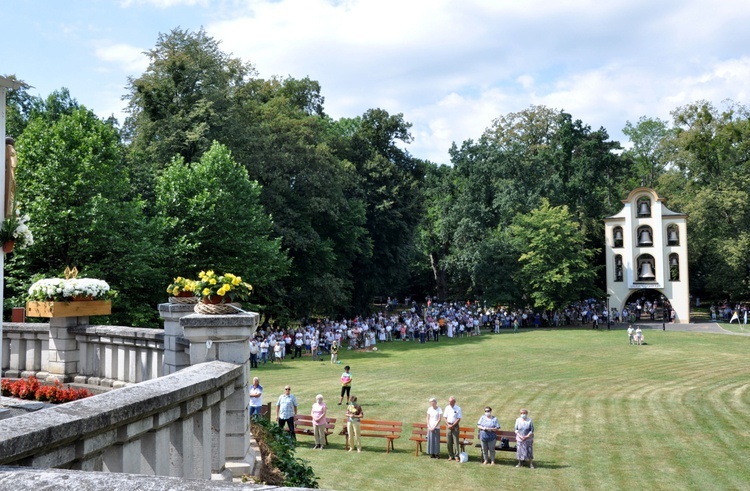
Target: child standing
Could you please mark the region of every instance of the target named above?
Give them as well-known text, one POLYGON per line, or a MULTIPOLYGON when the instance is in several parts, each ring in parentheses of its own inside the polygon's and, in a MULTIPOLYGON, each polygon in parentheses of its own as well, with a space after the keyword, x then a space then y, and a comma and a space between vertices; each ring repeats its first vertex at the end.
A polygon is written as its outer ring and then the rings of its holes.
POLYGON ((347 399, 347 405, 350 401, 350 393, 352 378, 350 371, 350 366, 346 365, 344 370, 345 370, 341 376, 341 380, 342 384, 340 401, 337 405, 342 405, 344 395, 346 394, 347 399))

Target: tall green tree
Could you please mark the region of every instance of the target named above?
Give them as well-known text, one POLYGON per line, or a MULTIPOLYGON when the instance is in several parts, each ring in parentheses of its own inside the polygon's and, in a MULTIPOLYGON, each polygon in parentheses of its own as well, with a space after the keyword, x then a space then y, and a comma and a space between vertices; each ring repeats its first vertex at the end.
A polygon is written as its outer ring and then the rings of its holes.
POLYGON ((337 134, 346 136, 333 141, 336 154, 355 166, 358 176, 358 198, 365 202, 367 236, 372 245, 372 255, 359 255, 353 266, 355 286, 353 305, 359 309, 364 308, 375 295, 397 294, 403 292, 410 279, 410 264, 416 250, 417 227, 424 210, 421 193, 421 187, 425 173, 425 163, 413 157, 398 144, 411 143, 410 124, 404 120, 402 114, 391 115, 383 109, 370 109, 357 119, 340 121, 337 134))
POLYGON ((585 241, 579 225, 565 205, 553 207, 545 197, 539 207, 526 214, 518 215, 514 218, 511 230, 517 249, 520 253, 519 260, 521 267, 517 277, 522 289, 537 308, 553 310, 563 308, 587 295, 598 294, 593 283, 598 270, 592 263, 595 251, 585 248, 585 241))
POLYGON ((8 266, 8 275, 15 279, 19 287, 30 281, 32 275, 59 276, 66 266, 76 266, 84 276, 102 278, 121 294, 113 306, 112 323, 145 326, 156 324, 156 304, 163 299, 161 266, 163 251, 155 223, 143 215, 144 202, 128 199, 129 183, 117 130, 110 124, 100 120, 89 110, 70 99, 66 90, 53 94, 32 113, 25 129, 17 141, 18 158, 17 185, 18 199, 31 218, 29 226, 36 240, 32 247, 15 253, 8 266))
POLYGON ((632 159, 631 178, 627 183, 627 187, 631 189, 640 185, 651 187, 655 186, 659 177, 664 173, 669 163, 668 159, 669 149, 667 145, 668 141, 667 137, 671 131, 667 122, 660 119, 643 116, 634 124, 627 120, 623 133, 629 138, 632 146, 624 152, 624 157, 632 159))
POLYGON ((199 161, 187 164, 182 157, 176 157, 158 178, 156 191, 158 216, 163 224, 163 239, 170 251, 165 264, 173 276, 196 277, 199 270, 216 270, 219 274, 227 272, 242 276, 243 280, 254 285, 261 304, 276 303, 264 289, 286 274, 290 263, 281 249, 281 240, 272 238, 272 221, 260 203, 260 188, 257 183, 250 181, 246 169, 235 162, 226 146, 215 142, 199 161))
POLYGON ((353 190, 358 186, 356 168, 336 156, 327 142, 331 125, 324 113, 319 83, 309 79, 273 78, 266 80, 256 78, 252 65, 223 52, 217 41, 202 31, 194 32, 177 29, 159 37, 156 47, 150 51, 151 63, 143 75, 131 80, 128 97, 130 114, 126 127, 131 140, 129 162, 137 177, 134 192, 153 200, 153 192, 149 192, 149 181, 177 154, 187 163, 197 161, 214 140, 226 145, 235 160, 247 169, 250 179, 261 184, 260 201, 273 218, 273 236, 279 238, 292 263, 289 274, 267 286, 283 311, 275 314, 295 317, 311 313, 333 314, 350 305, 353 290, 352 265, 354 258, 370 254, 371 245, 364 229, 364 203, 353 190))
POLYGON ((581 226, 588 249, 601 243, 603 232, 602 218, 619 209, 620 183, 627 172, 627 163, 616 154, 619 144, 610 140, 605 129, 594 130, 569 114, 541 106, 533 106, 528 109, 497 118, 477 141, 468 140, 451 148, 451 155, 454 171, 451 175, 453 193, 450 207, 441 213, 445 228, 452 233, 447 252, 442 261, 456 295, 485 298, 490 302, 520 303, 519 291, 505 280, 517 272, 517 264, 507 231, 514 216, 528 213, 546 199, 554 206, 565 205, 581 226))
POLYGON ((674 165, 659 181, 658 192, 670 197, 670 207, 688 214, 688 242, 691 290, 696 297, 717 299, 744 298, 750 293, 750 183, 750 108, 731 102, 721 109, 706 101, 699 101, 676 109, 673 114, 675 131, 668 136, 669 160, 674 165))
POLYGON ((153 178, 159 170, 167 165, 176 154, 188 162, 198 160, 210 147, 214 139, 225 143, 232 131, 236 105, 235 96, 255 74, 253 66, 221 51, 218 42, 203 30, 193 31, 177 28, 159 35, 156 46, 147 53, 150 60, 149 66, 141 76, 129 79, 126 99, 129 115, 125 123, 125 134, 130 143, 129 159, 137 191, 150 198, 153 186, 153 178))

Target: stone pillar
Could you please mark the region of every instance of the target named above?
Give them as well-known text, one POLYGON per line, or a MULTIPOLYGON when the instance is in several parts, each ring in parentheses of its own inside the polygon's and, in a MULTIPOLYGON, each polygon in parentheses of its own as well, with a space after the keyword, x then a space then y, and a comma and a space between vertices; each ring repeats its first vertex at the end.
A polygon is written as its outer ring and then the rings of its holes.
POLYGON ((179 320, 186 315, 194 314, 194 305, 190 304, 179 304, 163 303, 158 306, 160 316, 164 321, 164 349, 163 374, 168 375, 190 365, 190 359, 177 342, 178 338, 184 338, 184 332, 179 320))
POLYGON ((225 428, 221 429, 225 436, 224 448, 226 461, 223 465, 225 469, 229 469, 234 477, 251 473, 254 465, 254 454, 250 454, 250 443, 251 439, 248 410, 249 400, 248 388, 249 368, 249 339, 256 331, 259 317, 256 313, 237 315, 214 315, 192 314, 181 318, 180 323, 183 328, 185 337, 190 341, 190 365, 216 360, 243 365, 243 374, 230 389, 225 400, 226 404, 225 428))
POLYGON ((80 325, 88 325, 88 316, 83 317, 51 317, 49 323, 49 339, 48 354, 49 358, 48 365, 48 374, 46 380, 49 382, 59 381, 62 383, 72 382, 78 371, 79 354, 78 343, 75 338, 75 334, 71 333, 68 328, 80 325))

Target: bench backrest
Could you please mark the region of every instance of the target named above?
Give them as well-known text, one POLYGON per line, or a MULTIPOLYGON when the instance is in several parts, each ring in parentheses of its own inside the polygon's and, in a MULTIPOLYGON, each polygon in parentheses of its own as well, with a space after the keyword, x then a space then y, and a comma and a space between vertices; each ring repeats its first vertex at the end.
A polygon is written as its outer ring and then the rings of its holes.
MULTIPOLYGON (((459 426, 459 440, 473 440, 475 433, 475 427, 467 426, 459 426)), ((412 435, 423 436, 427 435, 427 423, 412 423, 412 435)), ((445 440, 447 436, 447 427, 441 424, 440 429, 441 440, 445 440)))
POLYGON ((386 433, 390 433, 394 435, 400 435, 404 423, 395 421, 380 420, 362 419, 360 422, 360 426, 361 430, 371 432, 373 431, 386 433))
MULTIPOLYGON (((312 416, 305 414, 297 414, 294 418, 296 426, 305 427, 312 427, 312 416)), ((335 429, 336 418, 327 417, 326 429, 331 430, 335 429)))

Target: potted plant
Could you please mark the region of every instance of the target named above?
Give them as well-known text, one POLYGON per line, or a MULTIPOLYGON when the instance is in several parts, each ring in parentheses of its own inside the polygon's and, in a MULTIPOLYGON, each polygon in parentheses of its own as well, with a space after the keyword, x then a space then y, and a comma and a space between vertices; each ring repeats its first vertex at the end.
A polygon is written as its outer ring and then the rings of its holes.
POLYGON ((75 269, 71 272, 66 268, 66 278, 47 278, 36 281, 28 290, 27 317, 62 317, 100 315, 109 315, 111 311, 111 299, 117 296, 117 292, 109 287, 105 280, 86 278, 77 278, 77 273, 75 269))
POLYGON ((249 298, 253 288, 250 284, 242 281, 242 278, 231 273, 225 273, 222 275, 218 275, 212 270, 199 272, 199 278, 195 284, 195 294, 201 298, 202 302, 211 304, 228 303, 249 298))
POLYGON ((193 280, 181 277, 178 277, 173 279, 172 283, 168 286, 166 291, 173 297, 191 297, 195 296, 195 288, 196 282, 193 280))
POLYGON ((24 248, 33 244, 33 236, 27 225, 29 219, 29 215, 21 215, 20 209, 14 201, 13 207, 13 211, 10 216, 4 219, 0 225, 0 242, 5 253, 9 253, 13 251, 15 247, 24 248))

